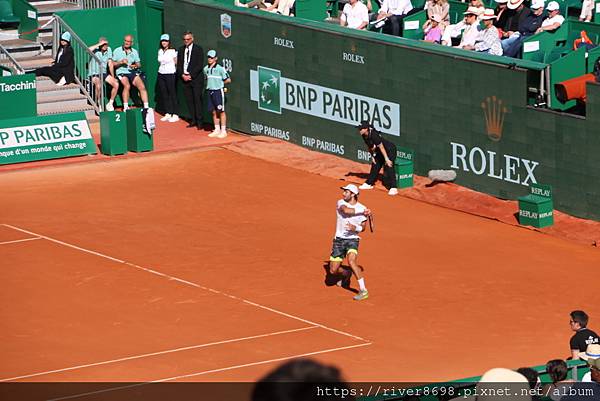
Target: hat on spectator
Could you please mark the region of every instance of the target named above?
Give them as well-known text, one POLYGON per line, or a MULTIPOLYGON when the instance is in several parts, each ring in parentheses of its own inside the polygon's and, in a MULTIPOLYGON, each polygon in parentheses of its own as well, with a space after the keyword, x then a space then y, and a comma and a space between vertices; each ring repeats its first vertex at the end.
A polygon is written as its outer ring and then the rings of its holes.
POLYGON ((362 120, 360 123, 356 128, 360 130, 370 128, 371 125, 370 124, 368 120, 362 120))
POLYGON ((169 34, 162 34, 160 38, 160 41, 170 41, 170 37, 169 34))
POLYGON ((500 4, 504 4, 508 2, 508 0, 495 0, 495 2, 500 4))
MULTIPOLYGON (((462 14, 467 15, 479 15, 480 11, 479 8, 471 6, 469 6, 465 12, 462 14)), ((522 1, 524 0, 520 0, 522 1)))
POLYGON ((510 9, 516 9, 523 4, 524 0, 509 0, 507 6, 510 9))
POLYGON ((61 36, 61 40, 67 41, 70 42, 71 40, 71 34, 68 32, 64 32, 61 36))
POLYGON ((213 58, 217 56, 217 54, 215 50, 209 50, 207 54, 207 56, 213 58))
POLYGON ((532 0, 532 2, 530 8, 533 9, 537 9, 544 8, 544 0, 532 0))
POLYGON ((497 18, 495 14, 493 9, 485 9, 484 13, 481 18, 484 20, 496 19, 497 18))
POLYGON ((440 16, 436 14, 431 16, 431 20, 435 21, 436 22, 440 23, 442 19, 441 18, 440 16))
POLYGON ((552 1, 547 5, 546 9, 550 11, 559 10, 560 6, 559 5, 556 1, 552 1))
POLYGON ((359 190, 357 186, 353 184, 349 184, 340 188, 346 190, 347 190, 351 192, 356 195, 359 195, 359 190))
POLYGON ((584 359, 582 360, 588 361, 591 359, 600 359, 600 344, 589 344, 585 352, 581 352, 578 354, 579 358, 584 359))
POLYGON ((493 368, 483 374, 476 386, 476 395, 464 396, 452 399, 451 401, 502 401, 509 399, 512 401, 531 401, 532 399, 530 392, 529 384, 525 376, 515 371, 504 368, 493 368), (516 394, 514 395, 500 392, 505 391, 510 388, 510 392, 516 394))

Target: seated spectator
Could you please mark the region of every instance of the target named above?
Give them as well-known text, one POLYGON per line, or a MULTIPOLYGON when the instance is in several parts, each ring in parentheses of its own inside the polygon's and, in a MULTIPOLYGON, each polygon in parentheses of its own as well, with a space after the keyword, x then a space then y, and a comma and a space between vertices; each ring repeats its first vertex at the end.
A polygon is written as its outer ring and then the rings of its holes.
POLYGON ((532 401, 540 401, 541 397, 537 395, 539 386, 540 387, 541 383, 538 372, 535 369, 527 367, 523 367, 518 369, 517 368, 517 373, 522 374, 527 380, 531 391, 532 397, 532 401))
POLYGON ((358 0, 350 0, 344 7, 342 13, 340 17, 340 26, 348 26, 349 28, 362 30, 368 26, 369 20, 369 12, 368 8, 365 4, 358 0))
POLYGON ((564 21, 564 16, 560 15, 559 4, 555 1, 551 1, 546 8, 549 12, 548 16, 544 19, 540 28, 536 31, 537 33, 545 31, 554 31, 560 27, 564 21))
POLYGON ((501 56, 503 52, 497 28, 492 24, 496 17, 493 9, 486 9, 481 19, 482 19, 484 25, 483 29, 479 30, 477 38, 474 44, 463 46, 463 49, 468 50, 474 50, 480 52, 501 56))
POLYGON ((544 0, 533 0, 531 4, 531 14, 530 12, 521 24, 519 29, 518 36, 514 35, 505 41, 507 44, 503 46, 505 56, 510 57, 520 57, 522 49, 522 44, 525 39, 535 34, 541 25, 543 20, 544 0))
POLYGON ((71 35, 69 32, 65 32, 61 35, 60 42, 60 46, 54 61, 50 66, 38 68, 34 70, 35 76, 46 76, 53 80, 58 86, 61 86, 75 82, 74 71, 74 53, 70 44, 71 40, 71 35))
MULTIPOLYGON (((598 400, 600 397, 600 358, 588 358, 587 362, 591 370, 583 377, 581 382, 577 382, 569 389, 569 393, 561 398, 560 401, 587 401, 598 400)), ((599 349, 596 349, 596 353, 600 351, 599 349)))
POLYGON ((560 401, 561 395, 573 385, 574 381, 570 379, 567 380, 568 368, 566 362, 560 359, 555 360, 550 360, 546 365, 546 371, 552 382, 551 384, 547 384, 542 390, 542 394, 546 395, 554 401, 560 401))
POLYGON ((440 28, 442 32, 449 24, 449 14, 450 6, 447 0, 427 0, 425 4, 424 8, 427 12, 428 19, 426 22, 426 24, 431 22, 433 16, 438 16, 440 28))
POLYGON ((502 46, 505 55, 506 53, 506 49, 515 41, 519 39, 523 24, 525 20, 531 14, 531 10, 524 5, 524 0, 509 0, 506 7, 511 11, 507 19, 507 23, 502 35, 502 46))
POLYGON ((583 0, 581 12, 579 17, 579 21, 591 22, 592 17, 594 12, 594 0, 583 0))
POLYGON ((425 34, 424 41, 434 43, 441 43, 442 31, 441 25, 440 16, 434 14, 430 19, 425 22, 423 29, 425 34))
POLYGON ((115 76, 112 61, 112 51, 106 38, 100 36, 98 43, 89 47, 89 48, 100 61, 100 66, 95 60, 91 60, 89 64, 88 75, 94 87, 97 102, 100 103, 101 85, 103 84, 100 79, 101 73, 104 77, 104 82, 108 83, 111 87, 111 91, 109 100, 106 105, 106 111, 113 111, 114 107, 113 103, 118 92, 119 84, 115 76))
POLYGON ((263 0, 252 0, 243 4, 240 0, 234 0, 234 4, 239 7, 250 8, 257 8, 262 10, 289 16, 292 8, 294 4, 295 0, 275 0, 271 3, 263 0))
POLYGON ((383 0, 383 3, 381 7, 377 18, 378 20, 385 19, 384 33, 390 33, 395 36, 402 36, 402 19, 406 16, 413 10, 413 7, 410 0, 383 0))
POLYGON ((141 61, 137 50, 132 47, 133 43, 133 35, 125 35, 123 45, 113 51, 113 64, 116 69, 116 74, 123 87, 122 93, 124 110, 130 108, 128 104, 131 85, 135 86, 138 90, 142 99, 144 108, 149 108, 148 96, 144 81, 145 77, 141 69, 141 61))
POLYGON ((587 326, 589 319, 588 315, 584 311, 578 310, 570 312, 570 326, 572 331, 576 333, 570 338, 571 359, 578 359, 581 352, 585 352, 590 344, 599 344, 600 342, 599 336, 593 331, 587 328, 587 326))
POLYGON ((455 47, 464 48, 464 46, 474 45, 478 35, 478 21, 477 17, 478 9, 473 7, 469 7, 464 13, 464 20, 458 23, 451 25, 446 29, 444 31, 442 38, 442 45, 451 46, 453 37, 458 37, 462 34, 460 44, 455 47))
POLYGON ((497 18, 494 21, 494 25, 499 31, 500 36, 506 28, 508 18, 511 12, 507 7, 508 0, 494 0, 497 4, 495 10, 495 14, 497 18))
MULTIPOLYGON (((326 391, 334 387, 341 390, 350 391, 338 368, 307 359, 296 359, 282 364, 270 372, 256 383, 251 396, 251 401, 272 401, 276 400, 297 401, 331 401, 340 399, 340 394, 326 391)), ((348 401, 356 401, 354 395, 348 395, 343 400, 348 401)))
POLYGON ((585 360, 590 367, 590 372, 588 372, 582 377, 581 382, 594 382, 600 383, 600 344, 590 344, 587 348, 585 352, 578 353, 581 360, 585 360))

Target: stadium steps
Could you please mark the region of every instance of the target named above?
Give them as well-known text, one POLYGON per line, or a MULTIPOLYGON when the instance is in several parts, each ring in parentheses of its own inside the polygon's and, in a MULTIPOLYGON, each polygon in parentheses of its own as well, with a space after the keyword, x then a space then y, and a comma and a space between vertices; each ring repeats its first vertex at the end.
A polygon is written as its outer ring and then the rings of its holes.
MULTIPOLYGON (((29 3, 37 8, 38 12, 38 26, 42 27, 51 19, 55 12, 67 11, 80 9, 79 5, 62 2, 58 0, 39 0, 37 1, 30 1, 29 3)), ((46 45, 52 43, 52 25, 48 25, 48 26, 39 30, 39 34, 38 41, 42 42, 46 45)))
POLYGON ((37 105, 38 115, 47 115, 81 111, 85 113, 87 120, 91 123, 99 120, 92 106, 88 104, 87 98, 81 93, 78 85, 72 84, 61 86, 57 86, 53 81, 46 77, 39 77, 36 79, 37 99, 37 105))

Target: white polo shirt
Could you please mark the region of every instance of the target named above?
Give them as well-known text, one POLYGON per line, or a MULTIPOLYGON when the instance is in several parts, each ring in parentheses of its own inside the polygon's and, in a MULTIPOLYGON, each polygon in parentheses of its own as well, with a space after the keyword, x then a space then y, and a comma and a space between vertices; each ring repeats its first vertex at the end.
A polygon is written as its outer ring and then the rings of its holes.
POLYGON ((383 3, 379 11, 381 13, 390 13, 394 15, 404 15, 411 11, 413 7, 410 0, 383 0, 383 3))
POLYGON ((357 29, 364 23, 368 23, 369 19, 368 10, 367 6, 359 0, 353 6, 349 3, 346 4, 343 9, 341 18, 346 22, 348 27, 353 29, 357 29))
POLYGON ((544 27, 551 25, 555 23, 559 23, 561 26, 564 21, 564 17, 562 15, 558 14, 551 18, 547 18, 544 20, 543 21, 541 26, 544 27))

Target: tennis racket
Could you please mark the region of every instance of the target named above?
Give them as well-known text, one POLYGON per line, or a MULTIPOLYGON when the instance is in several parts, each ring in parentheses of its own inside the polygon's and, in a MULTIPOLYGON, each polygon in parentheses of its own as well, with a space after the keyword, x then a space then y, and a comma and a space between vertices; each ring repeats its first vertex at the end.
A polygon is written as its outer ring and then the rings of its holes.
POLYGON ((370 214, 368 217, 368 219, 370 231, 372 234, 374 231, 374 219, 373 214, 370 214))

